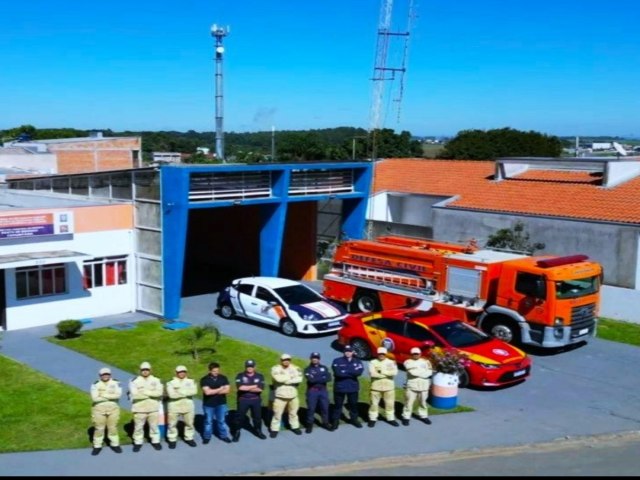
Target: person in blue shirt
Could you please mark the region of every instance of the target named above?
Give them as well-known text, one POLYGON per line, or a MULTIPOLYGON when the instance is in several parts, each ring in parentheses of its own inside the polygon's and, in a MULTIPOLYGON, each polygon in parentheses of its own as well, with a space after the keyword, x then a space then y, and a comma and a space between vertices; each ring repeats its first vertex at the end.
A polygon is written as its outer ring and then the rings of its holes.
POLYGON ((316 410, 319 408, 323 427, 328 430, 332 430, 329 420, 329 396, 327 388, 327 384, 332 380, 332 375, 328 368, 320 363, 320 355, 317 351, 310 354, 310 363, 304 370, 304 375, 307 381, 306 399, 307 403, 306 433, 312 433, 316 410))
POLYGON ((332 365, 334 380, 334 410, 332 420, 332 430, 338 429, 344 403, 346 398, 351 424, 358 428, 362 428, 362 424, 358 421, 358 412, 357 407, 359 388, 359 378, 364 371, 363 363, 354 356, 353 348, 350 344, 344 347, 344 355, 335 359, 332 365))
POLYGON ((256 436, 261 439, 267 439, 266 435, 262 432, 262 405, 261 394, 265 387, 265 383, 264 376, 256 371, 256 362, 250 359, 245 361, 245 370, 237 374, 235 381, 237 389, 237 410, 232 437, 233 442, 238 442, 240 438, 241 429, 247 418, 247 412, 250 411, 253 425, 253 431, 256 436))

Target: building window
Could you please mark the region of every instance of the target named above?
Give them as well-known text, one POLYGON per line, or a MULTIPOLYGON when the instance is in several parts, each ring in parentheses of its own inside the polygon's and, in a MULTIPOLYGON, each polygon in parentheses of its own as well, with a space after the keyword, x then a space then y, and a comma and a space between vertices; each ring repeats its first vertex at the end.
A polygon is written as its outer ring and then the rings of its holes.
POLYGON ((67 293, 66 276, 66 264, 52 264, 50 265, 24 267, 16 268, 16 295, 17 299, 21 299, 67 293))
POLYGON ((96 258, 84 262, 83 266, 84 276, 83 280, 85 289, 127 284, 127 256, 119 256, 117 257, 106 257, 96 258))

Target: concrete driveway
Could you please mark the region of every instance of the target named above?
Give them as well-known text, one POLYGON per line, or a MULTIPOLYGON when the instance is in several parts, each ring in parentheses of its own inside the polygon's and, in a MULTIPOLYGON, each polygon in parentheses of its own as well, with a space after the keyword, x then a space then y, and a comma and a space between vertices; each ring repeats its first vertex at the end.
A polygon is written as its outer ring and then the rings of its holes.
MULTIPOLYGON (((459 403, 475 408, 475 412, 433 417, 433 425, 429 426, 414 422, 408 427, 395 428, 381 422, 373 429, 342 426, 335 434, 318 428, 310 435, 297 436, 285 431, 276 439, 260 440, 246 433, 238 444, 216 442, 193 449, 180 444, 176 450, 155 451, 147 446, 138 454, 132 453, 129 446, 121 456, 106 450, 98 457, 91 457, 89 444, 86 449, 0 455, 0 475, 103 475, 216 475, 254 473, 372 460, 376 458, 522 445, 585 436, 635 431, 640 427, 640 377, 637 372, 640 361, 640 348, 596 339, 581 347, 554 355, 533 352, 533 369, 531 377, 523 384, 495 391, 460 390, 459 403)), ((326 364, 341 353, 331 347, 336 334, 318 338, 289 338, 272 329, 237 320, 226 320, 212 315, 216 295, 209 294, 184 299, 182 320, 196 324, 214 320, 224 334, 306 358, 311 351, 320 351, 326 364)), ((69 375, 95 377, 95 362, 77 354, 75 358, 67 352, 57 361, 49 361, 41 355, 55 356, 59 347, 25 352, 27 336, 41 342, 46 329, 32 331, 7 332, 3 354, 18 358, 57 378, 55 363, 65 362, 65 382, 76 384, 69 375)), ((95 319, 92 328, 123 320, 113 318, 105 320, 95 319)), ((266 374, 270 366, 258 366, 266 374)), ((89 383, 85 382, 78 387, 87 390, 89 383)))

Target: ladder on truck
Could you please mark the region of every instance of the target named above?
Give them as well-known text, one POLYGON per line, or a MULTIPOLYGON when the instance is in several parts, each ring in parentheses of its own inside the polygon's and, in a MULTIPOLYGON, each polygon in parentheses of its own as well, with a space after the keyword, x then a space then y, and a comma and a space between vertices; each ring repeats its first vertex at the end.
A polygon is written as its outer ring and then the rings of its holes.
POLYGON ((419 298, 432 298, 436 293, 433 289, 433 283, 425 278, 413 274, 368 267, 345 263, 331 269, 329 273, 325 275, 325 279, 331 279, 359 285, 365 287, 388 291, 392 293, 407 294, 419 298))

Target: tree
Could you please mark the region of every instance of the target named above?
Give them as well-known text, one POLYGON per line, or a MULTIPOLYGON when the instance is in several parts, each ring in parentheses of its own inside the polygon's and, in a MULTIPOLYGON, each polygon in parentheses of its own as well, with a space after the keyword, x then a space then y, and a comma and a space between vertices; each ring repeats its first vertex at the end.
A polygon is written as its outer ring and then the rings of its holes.
POLYGON ((536 250, 540 250, 545 248, 545 244, 540 242, 532 243, 530 241, 530 234, 525 231, 525 224, 521 221, 517 221, 513 227, 514 228, 506 228, 497 230, 494 234, 490 235, 486 244, 487 247, 506 249, 516 251, 525 252, 530 255, 536 250))
POLYGON ((215 346, 221 338, 220 330, 212 323, 207 323, 201 326, 195 326, 186 330, 183 332, 182 341, 187 345, 194 360, 199 361, 201 351, 206 350, 215 351, 215 346))
POLYGON ((449 159, 492 160, 500 157, 515 156, 556 157, 561 155, 563 146, 562 141, 557 137, 548 135, 533 131, 525 132, 509 128, 504 128, 485 131, 481 130, 464 130, 446 144, 444 151, 440 154, 439 158, 449 159))

